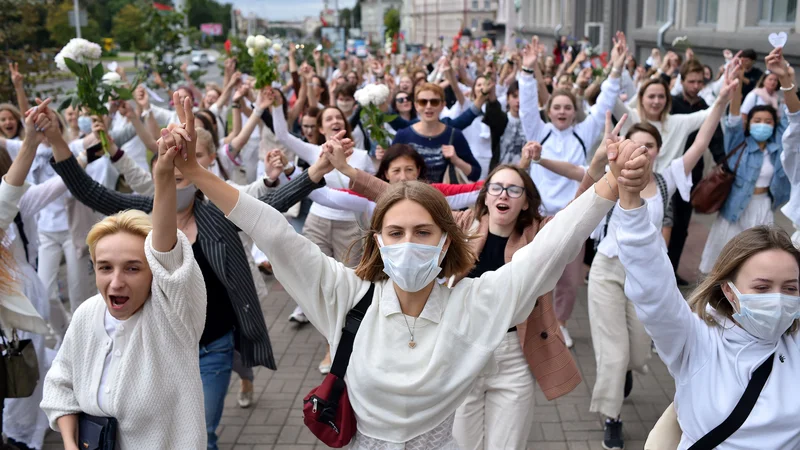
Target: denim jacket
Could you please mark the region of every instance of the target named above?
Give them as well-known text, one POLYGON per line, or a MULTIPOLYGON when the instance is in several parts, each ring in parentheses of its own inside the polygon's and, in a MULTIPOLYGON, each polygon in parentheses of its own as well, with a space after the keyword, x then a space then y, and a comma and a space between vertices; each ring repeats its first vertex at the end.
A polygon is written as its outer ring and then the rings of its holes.
POLYGON ((772 210, 776 210, 781 205, 789 200, 791 186, 781 162, 782 144, 781 138, 789 123, 784 114, 773 136, 768 140, 765 153, 761 151, 756 141, 750 136, 745 137, 741 117, 734 117, 728 116, 725 121, 725 149, 727 154, 732 151, 744 141, 744 148, 739 150, 727 160, 727 165, 733 171, 739 157, 739 153, 743 152, 730 194, 721 209, 720 214, 730 222, 736 222, 747 207, 753 194, 765 154, 769 157, 774 167, 774 173, 769 188, 769 192, 772 202, 772 210))

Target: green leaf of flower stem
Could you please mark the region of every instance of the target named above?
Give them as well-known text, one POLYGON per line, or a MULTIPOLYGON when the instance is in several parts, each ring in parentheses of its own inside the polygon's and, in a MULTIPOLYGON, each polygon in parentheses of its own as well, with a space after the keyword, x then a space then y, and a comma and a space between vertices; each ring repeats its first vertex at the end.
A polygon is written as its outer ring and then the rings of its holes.
POLYGON ((71 72, 77 76, 81 78, 83 71, 82 65, 78 63, 74 60, 70 58, 65 57, 64 60, 66 65, 71 72))
POLYGON ((123 87, 119 87, 115 89, 119 99, 124 100, 130 100, 134 97, 132 97, 132 92, 128 89, 123 87))
POLYGON ((68 97, 60 104, 59 109, 59 110, 63 110, 72 105, 74 98, 75 97, 68 97))
POLYGON ((102 78, 104 74, 104 69, 102 63, 97 63, 92 70, 92 77, 96 79, 102 79, 102 78))

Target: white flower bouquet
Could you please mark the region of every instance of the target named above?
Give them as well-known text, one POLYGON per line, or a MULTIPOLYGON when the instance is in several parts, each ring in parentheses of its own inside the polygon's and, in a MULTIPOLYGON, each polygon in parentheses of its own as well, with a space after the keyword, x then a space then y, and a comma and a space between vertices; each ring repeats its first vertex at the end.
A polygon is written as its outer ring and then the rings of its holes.
POLYGON ((248 49, 248 53, 253 59, 253 72, 251 75, 256 79, 255 88, 260 89, 267 86, 271 86, 274 81, 279 80, 279 74, 277 64, 269 53, 279 55, 281 49, 281 45, 273 42, 269 39, 262 35, 252 36, 247 37, 245 44, 248 49))
MULTIPOLYGON (((68 97, 61 105, 61 109, 71 106, 75 108, 86 107, 92 115, 108 115, 106 104, 109 100, 132 100, 131 90, 123 85, 120 75, 115 72, 105 73, 103 65, 99 61, 102 51, 98 44, 82 39, 76 38, 71 40, 54 58, 59 70, 72 72, 77 78, 77 87, 68 93, 68 97)), ((102 131, 100 137, 104 150, 108 149, 109 145, 107 137, 102 131)))
POLYGON ((380 84, 370 84, 359 90, 354 94, 354 98, 359 104, 361 108, 360 116, 362 123, 368 132, 370 139, 374 140, 384 149, 388 148, 389 144, 389 132, 384 128, 384 124, 393 120, 398 116, 385 113, 380 109, 388 100, 390 93, 388 86, 380 84))

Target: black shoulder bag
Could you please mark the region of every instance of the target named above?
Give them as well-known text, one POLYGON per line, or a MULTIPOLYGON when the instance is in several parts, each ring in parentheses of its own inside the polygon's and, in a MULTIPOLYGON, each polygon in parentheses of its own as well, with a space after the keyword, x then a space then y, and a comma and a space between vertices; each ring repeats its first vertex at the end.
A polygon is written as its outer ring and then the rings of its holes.
POLYGON ((775 356, 773 352, 754 372, 741 398, 730 414, 723 422, 692 445, 688 450, 710 450, 715 448, 722 443, 741 427, 751 412, 763 388, 767 381, 772 370, 775 356))

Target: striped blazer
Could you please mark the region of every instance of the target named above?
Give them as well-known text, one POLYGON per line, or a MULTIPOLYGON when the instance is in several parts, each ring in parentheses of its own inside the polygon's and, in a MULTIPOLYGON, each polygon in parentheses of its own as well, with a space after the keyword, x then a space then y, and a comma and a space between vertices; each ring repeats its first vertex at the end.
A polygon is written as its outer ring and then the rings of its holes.
MULTIPOLYGON (((275 370, 276 366, 266 324, 262 312, 252 276, 236 226, 226 218, 222 211, 207 200, 195 201, 194 212, 198 233, 197 238, 216 275, 226 288, 236 316, 238 325, 236 329, 238 347, 244 364, 249 367, 259 365, 275 370)), ((72 195, 82 203, 103 214, 110 215, 129 209, 135 209, 150 213, 153 207, 153 197, 122 193, 108 189, 90 178, 78 164, 75 157, 60 162, 50 162, 56 172, 64 181, 72 195)), ((311 181, 305 172, 290 182, 265 194, 259 199, 282 213, 317 188, 325 184, 323 179, 318 185, 311 181)))

